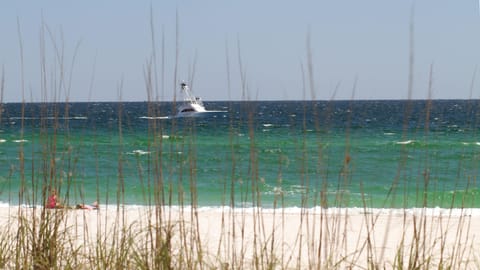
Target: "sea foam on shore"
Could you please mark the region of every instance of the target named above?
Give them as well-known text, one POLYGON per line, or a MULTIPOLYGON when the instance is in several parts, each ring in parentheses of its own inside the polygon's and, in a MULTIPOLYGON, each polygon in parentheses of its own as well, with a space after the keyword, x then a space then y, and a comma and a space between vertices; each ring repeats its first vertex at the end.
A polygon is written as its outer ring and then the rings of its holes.
MULTIPOLYGON (((205 206, 193 207, 188 205, 184 206, 159 206, 137 205, 134 204, 126 205, 108 204, 110 205, 100 205, 100 209, 112 211, 120 209, 131 210, 146 210, 159 207, 167 211, 181 211, 210 212, 227 212, 244 213, 260 211, 267 214, 270 213, 307 214, 348 214, 355 215, 362 214, 385 215, 414 215, 439 216, 449 216, 453 217, 466 216, 480 217, 480 208, 442 208, 438 207, 432 208, 372 208, 352 207, 346 208, 328 207, 330 208, 318 207, 305 208, 299 207, 273 208, 247 207, 213 206, 205 206)), ((17 207, 26 208, 41 208, 44 206, 38 205, 11 205, 8 203, 0 203, 0 208, 13 208, 17 207)))

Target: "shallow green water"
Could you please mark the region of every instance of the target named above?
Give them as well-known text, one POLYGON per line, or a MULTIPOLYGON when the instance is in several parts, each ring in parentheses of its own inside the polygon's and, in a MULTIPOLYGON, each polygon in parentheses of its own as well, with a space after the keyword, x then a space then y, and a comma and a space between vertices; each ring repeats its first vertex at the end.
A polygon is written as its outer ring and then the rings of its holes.
POLYGON ((42 204, 43 187, 55 186, 71 204, 96 200, 109 204, 148 204, 159 203, 171 205, 232 206, 297 207, 303 206, 348 207, 480 207, 477 178, 480 147, 475 118, 476 105, 470 101, 444 101, 436 103, 429 119, 425 120, 425 102, 414 102, 411 114, 405 112, 407 101, 359 102, 267 102, 209 103, 206 108, 226 111, 187 119, 162 119, 149 117, 171 115, 169 104, 162 104, 157 115, 147 114, 147 103, 124 103, 120 114, 116 103, 86 103, 70 104, 69 118, 59 118, 57 123, 34 109, 26 110, 31 113, 22 126, 18 104, 7 104, 2 117, 2 128, 0 148, 0 200, 6 203, 42 204))

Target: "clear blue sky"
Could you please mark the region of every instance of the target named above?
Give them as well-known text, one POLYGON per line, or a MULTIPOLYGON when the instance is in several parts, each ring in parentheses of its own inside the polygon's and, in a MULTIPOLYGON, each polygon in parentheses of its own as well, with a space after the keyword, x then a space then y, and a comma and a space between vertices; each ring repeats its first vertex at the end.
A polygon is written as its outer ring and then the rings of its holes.
POLYGON ((194 1, 143 1, 111 0, 97 1, 21 0, 1 2, 0 7, 0 61, 5 73, 4 102, 22 101, 22 85, 19 36, 20 31, 24 56, 24 101, 54 100, 64 101, 67 95, 70 101, 147 101, 144 71, 152 52, 152 41, 150 33, 150 9, 153 13, 159 81, 161 73, 162 32, 165 44, 165 79, 163 88, 158 87, 160 99, 170 101, 173 97, 174 86, 175 40, 176 19, 178 14, 179 51, 178 80, 190 80, 194 65, 193 90, 205 100, 288 100, 313 99, 310 90, 303 92, 302 71, 308 65, 307 36, 310 35, 315 87, 313 98, 318 99, 351 99, 354 81, 357 77, 355 99, 393 99, 408 98, 409 28, 412 3, 414 3, 414 98, 427 98, 430 64, 434 66, 432 98, 480 98, 480 66, 477 73, 477 85, 471 95, 470 86, 476 67, 480 62, 480 17, 477 0, 350 0, 312 1, 253 0, 237 1, 212 0, 194 1), (238 46, 246 83, 246 95, 242 95, 238 46), (59 86, 60 70, 65 71, 68 85, 59 86), (63 53, 63 69, 54 54, 55 48, 63 53), (42 63, 46 69, 46 90, 42 91, 42 63), (230 92, 227 81, 227 58, 230 64, 230 92), (46 48, 42 54, 42 38, 46 48))

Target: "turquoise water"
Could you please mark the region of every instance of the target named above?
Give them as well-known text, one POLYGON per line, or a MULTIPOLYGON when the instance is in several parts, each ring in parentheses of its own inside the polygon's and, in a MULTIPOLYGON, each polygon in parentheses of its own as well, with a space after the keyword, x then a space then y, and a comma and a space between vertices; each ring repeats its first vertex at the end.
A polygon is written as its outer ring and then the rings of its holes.
POLYGON ((69 204, 98 200, 102 204, 120 204, 141 205, 159 203, 167 205, 231 206, 296 207, 306 206, 345 207, 480 207, 478 176, 480 141, 477 134, 477 102, 452 100, 448 101, 434 101, 430 111, 425 101, 245 102, 206 102, 207 109, 224 112, 208 113, 200 117, 164 119, 173 111, 172 103, 87 103, 57 104, 27 104, 22 115, 22 104, 4 104, 0 137, 0 201, 11 204, 42 204, 44 188, 54 186, 69 204))

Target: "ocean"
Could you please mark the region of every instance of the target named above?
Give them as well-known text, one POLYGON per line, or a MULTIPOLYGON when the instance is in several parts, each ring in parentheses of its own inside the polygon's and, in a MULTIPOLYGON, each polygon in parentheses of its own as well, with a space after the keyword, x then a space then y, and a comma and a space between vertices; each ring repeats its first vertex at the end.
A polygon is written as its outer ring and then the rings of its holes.
POLYGON ((442 100, 424 101, 377 100, 373 101, 256 101, 204 102, 207 109, 217 111, 196 117, 174 118, 175 104, 170 102, 54 103, 8 103, 2 105, 0 133, 0 202, 9 205, 42 205, 47 191, 54 186, 66 204, 73 204, 98 200, 100 204, 194 206, 205 207, 262 207, 266 208, 329 207, 349 207, 398 208, 428 207, 455 208, 459 207, 478 208, 480 204, 478 176, 480 156, 479 121, 479 102, 475 100, 442 100))

